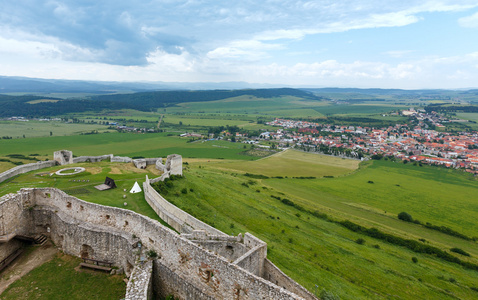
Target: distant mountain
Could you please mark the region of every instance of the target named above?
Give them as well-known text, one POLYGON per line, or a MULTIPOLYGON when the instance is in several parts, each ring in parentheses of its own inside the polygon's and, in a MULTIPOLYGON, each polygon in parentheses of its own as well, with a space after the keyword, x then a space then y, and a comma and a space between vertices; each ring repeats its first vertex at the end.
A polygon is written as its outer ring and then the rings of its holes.
POLYGON ((131 92, 152 91, 167 90, 201 90, 224 89, 264 88, 282 87, 283 86, 260 84, 251 84, 243 82, 200 83, 160 82, 113 82, 91 81, 46 79, 19 77, 12 77, 0 76, 0 94, 11 93, 45 94, 54 93, 80 93, 103 94, 109 94, 128 91, 131 92))
POLYGON ((303 90, 315 93, 351 93, 371 95, 423 95, 436 94, 444 92, 449 90, 431 89, 407 90, 401 89, 389 89, 371 88, 367 89, 355 88, 303 88, 303 90))
POLYGON ((195 91, 165 91, 145 92, 121 94, 109 95, 98 95, 82 99, 61 99, 38 95, 25 95, 21 96, 3 95, 0 94, 0 117, 22 116, 25 117, 46 117, 78 112, 93 111, 99 111, 112 108, 117 109, 135 109, 143 111, 149 111, 183 102, 200 102, 211 101, 246 95, 259 98, 270 98, 284 96, 292 96, 314 100, 321 100, 321 98, 309 92, 295 89, 285 88, 278 89, 257 89, 235 90, 217 90, 195 91))

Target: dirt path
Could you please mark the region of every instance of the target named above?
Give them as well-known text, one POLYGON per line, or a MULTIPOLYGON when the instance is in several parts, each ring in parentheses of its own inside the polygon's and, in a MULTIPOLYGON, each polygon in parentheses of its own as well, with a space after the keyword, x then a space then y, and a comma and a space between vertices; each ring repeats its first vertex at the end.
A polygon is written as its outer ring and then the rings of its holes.
POLYGON ((18 258, 9 266, 1 273, 0 282, 0 296, 8 287, 8 286, 25 275, 32 270, 46 262, 52 259, 58 251, 51 243, 52 242, 48 241, 43 246, 35 247, 33 251, 27 254, 23 254, 18 258))

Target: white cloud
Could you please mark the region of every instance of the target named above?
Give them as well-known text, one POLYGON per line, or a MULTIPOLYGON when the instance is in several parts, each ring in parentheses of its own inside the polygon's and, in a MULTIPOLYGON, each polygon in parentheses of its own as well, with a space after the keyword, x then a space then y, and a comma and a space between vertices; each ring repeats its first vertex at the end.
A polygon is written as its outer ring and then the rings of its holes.
POLYGON ((412 50, 391 50, 393 51, 388 51, 383 54, 385 54, 393 58, 401 58, 409 54, 415 52, 412 50))
POLYGON ((474 14, 473 15, 461 18, 458 21, 459 25, 463 27, 470 28, 478 28, 478 12, 474 14))
POLYGON ((284 47, 281 45, 276 43, 274 44, 266 43, 256 40, 240 40, 236 41, 233 41, 228 44, 224 46, 219 47, 207 53, 207 57, 211 59, 233 58, 243 60, 257 60, 263 58, 267 56, 267 51, 274 50, 282 49, 284 47))

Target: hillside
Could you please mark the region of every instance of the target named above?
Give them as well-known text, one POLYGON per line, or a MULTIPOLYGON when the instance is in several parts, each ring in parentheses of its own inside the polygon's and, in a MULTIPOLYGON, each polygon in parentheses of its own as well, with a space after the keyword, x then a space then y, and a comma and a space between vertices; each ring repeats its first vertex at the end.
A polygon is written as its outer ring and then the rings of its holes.
POLYGON ((100 95, 82 99, 61 99, 49 97, 35 96, 18 96, 0 95, 0 117, 22 116, 27 117, 45 117, 63 115, 69 113, 75 113, 89 111, 101 111, 105 109, 134 109, 142 111, 153 111, 159 108, 166 107, 185 102, 204 102, 220 100, 240 96, 248 96, 263 99, 269 99, 284 96, 294 96, 300 98, 311 100, 320 100, 321 98, 310 93, 296 89, 282 88, 280 89, 261 89, 239 90, 220 90, 198 91, 167 91, 145 92, 128 94, 100 95), (46 101, 36 101, 32 103, 31 101, 41 99, 60 100, 56 102, 46 101))

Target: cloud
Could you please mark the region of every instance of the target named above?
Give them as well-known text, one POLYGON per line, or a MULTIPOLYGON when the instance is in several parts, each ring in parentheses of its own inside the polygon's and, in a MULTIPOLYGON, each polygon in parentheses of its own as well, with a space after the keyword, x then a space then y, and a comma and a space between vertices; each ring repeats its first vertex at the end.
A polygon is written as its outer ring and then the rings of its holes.
POLYGON ((461 18, 458 20, 458 24, 463 27, 468 28, 478 28, 478 12, 474 14, 473 15, 461 18))
MULTIPOLYGON (((334 80, 355 82, 397 80, 404 82, 411 78, 431 78, 433 71, 440 70, 455 74, 471 74, 478 62, 467 56, 451 55, 439 57, 429 57, 410 61, 411 50, 391 50, 384 48, 377 51, 377 58, 361 56, 357 50, 361 36, 351 36, 357 32, 370 32, 377 28, 406 27, 412 24, 425 21, 429 13, 465 11, 478 6, 475 0, 439 0, 433 1, 389 0, 385 5, 380 0, 318 0, 314 1, 284 0, 257 1, 253 0, 234 1, 196 0, 132 1, 54 0, 38 1, 33 6, 29 0, 0 1, 0 72, 6 75, 25 70, 23 76, 28 76, 29 69, 49 77, 65 76, 69 78, 116 80, 191 80, 204 81, 243 80, 259 82, 272 81, 276 83, 300 82, 317 83, 334 80), (342 32, 345 40, 354 40, 353 44, 329 45, 324 39, 342 32), (347 58, 334 55, 337 50, 350 49, 347 58), (395 59, 390 60, 381 53, 395 59), (466 65, 463 61, 475 63, 466 65)), ((462 27, 478 27, 478 13, 458 20, 462 27)), ((415 53, 423 53, 408 44, 394 45, 395 49, 414 49, 415 53)))
POLYGON ((393 51, 388 51, 383 53, 393 58, 401 58, 408 55, 409 54, 414 52, 416 51, 410 50, 391 50, 393 51))

